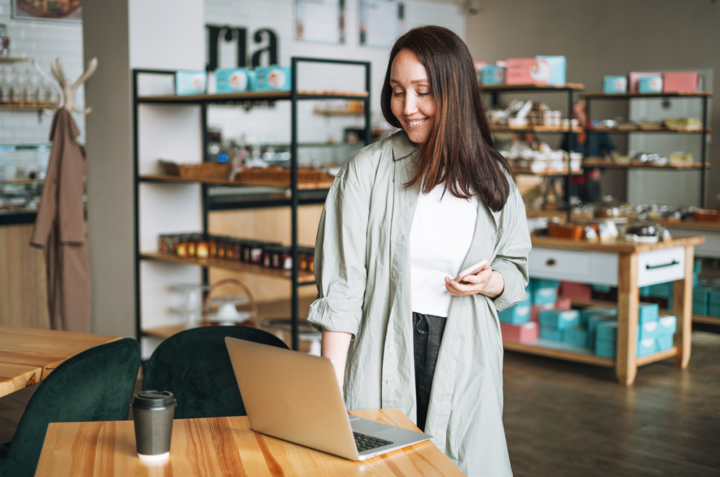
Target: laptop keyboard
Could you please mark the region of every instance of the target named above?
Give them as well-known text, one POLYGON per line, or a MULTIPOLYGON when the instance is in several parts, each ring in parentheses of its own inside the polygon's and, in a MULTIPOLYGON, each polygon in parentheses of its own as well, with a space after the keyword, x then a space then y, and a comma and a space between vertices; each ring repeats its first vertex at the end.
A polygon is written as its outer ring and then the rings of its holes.
POLYGON ((372 449, 382 447, 388 445, 393 444, 393 442, 381 439, 363 434, 355 432, 353 432, 354 437, 356 445, 358 452, 363 452, 372 449))

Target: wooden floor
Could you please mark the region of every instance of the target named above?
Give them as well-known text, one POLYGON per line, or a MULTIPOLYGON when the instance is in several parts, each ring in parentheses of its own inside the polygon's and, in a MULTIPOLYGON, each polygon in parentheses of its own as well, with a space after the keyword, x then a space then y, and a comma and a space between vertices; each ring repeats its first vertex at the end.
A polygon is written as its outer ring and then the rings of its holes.
MULTIPOLYGON (((505 359, 505 398, 504 421, 514 476, 590 477, 595 476, 654 476, 720 476, 720 336, 718 328, 703 327, 706 331, 693 331, 693 352, 689 370, 678 370, 670 360, 642 367, 633 387, 618 385, 612 369, 603 368, 508 352, 505 359)), ((27 402, 34 391, 33 386, 0 399, 0 443, 9 441, 27 402)))

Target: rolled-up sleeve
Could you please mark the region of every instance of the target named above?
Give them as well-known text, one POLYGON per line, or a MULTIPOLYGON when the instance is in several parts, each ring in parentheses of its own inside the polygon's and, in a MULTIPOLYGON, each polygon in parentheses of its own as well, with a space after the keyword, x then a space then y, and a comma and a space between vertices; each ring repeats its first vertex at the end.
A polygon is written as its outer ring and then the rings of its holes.
POLYGON ((516 305, 525 297, 525 288, 528 282, 528 255, 531 249, 531 244, 524 204, 517 188, 513 186, 513 190, 500 217, 500 241, 496 255, 492 263, 492 269, 501 273, 505 283, 504 292, 494 299, 495 306, 498 312, 516 305))
POLYGON ((308 321, 327 331, 338 331, 356 334, 360 324, 367 279, 366 262, 366 243, 369 208, 369 194, 361 189, 353 177, 352 164, 348 164, 336 178, 327 198, 317 234, 314 265, 316 282, 318 290, 318 298, 310 307, 308 321))

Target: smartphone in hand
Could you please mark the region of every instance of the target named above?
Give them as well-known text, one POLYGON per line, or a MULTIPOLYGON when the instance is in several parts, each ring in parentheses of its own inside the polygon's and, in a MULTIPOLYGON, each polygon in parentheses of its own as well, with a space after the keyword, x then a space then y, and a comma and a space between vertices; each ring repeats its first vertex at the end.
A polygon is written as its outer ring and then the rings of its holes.
POLYGON ((484 259, 466 269, 460 272, 454 280, 460 282, 463 277, 470 275, 474 275, 478 273, 489 264, 488 260, 484 259))

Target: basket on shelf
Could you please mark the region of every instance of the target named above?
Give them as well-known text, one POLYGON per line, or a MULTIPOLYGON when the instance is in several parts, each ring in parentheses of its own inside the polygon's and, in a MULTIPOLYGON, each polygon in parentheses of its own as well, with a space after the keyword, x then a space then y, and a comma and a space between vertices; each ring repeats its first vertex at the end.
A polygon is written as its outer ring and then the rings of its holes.
MULTIPOLYGON (((285 187, 289 186, 291 181, 291 170, 286 168, 273 167, 262 169, 246 169, 236 176, 236 180, 245 183, 253 183, 274 184, 285 187)), ((298 169, 298 184, 306 184, 332 182, 333 178, 326 171, 314 169, 298 169)))
POLYGON ((549 222, 547 226, 548 233, 551 237, 562 238, 567 238, 573 240, 582 240, 584 229, 582 225, 563 223, 557 223, 549 222))
POLYGON ((696 209, 692 212, 696 221, 709 222, 720 222, 720 210, 716 209, 696 209))
POLYGON ((158 160, 165 174, 179 177, 187 179, 212 180, 228 180, 230 173, 230 165, 211 162, 206 162, 195 164, 178 164, 172 161, 158 160))

